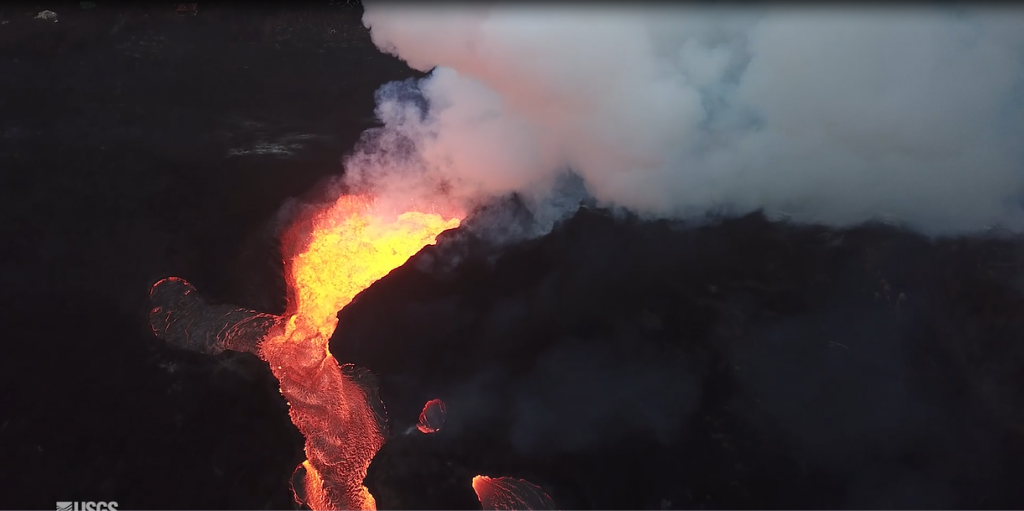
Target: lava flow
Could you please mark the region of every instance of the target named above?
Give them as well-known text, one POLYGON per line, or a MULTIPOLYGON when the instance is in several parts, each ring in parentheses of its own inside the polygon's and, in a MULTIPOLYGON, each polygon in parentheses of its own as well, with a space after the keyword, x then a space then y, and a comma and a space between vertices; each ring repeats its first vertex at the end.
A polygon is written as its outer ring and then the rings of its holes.
POLYGON ((501 477, 493 478, 479 474, 472 480, 472 485, 484 510, 498 510, 502 511, 521 510, 555 510, 554 501, 539 487, 525 480, 509 477, 501 477))
POLYGON ((306 502, 312 509, 375 509, 375 501, 362 483, 373 457, 384 443, 383 419, 378 412, 379 398, 367 395, 367 389, 346 376, 328 349, 328 341, 338 323, 337 313, 360 292, 405 262, 423 247, 434 243, 438 233, 459 226, 460 218, 445 220, 438 214, 409 212, 390 218, 375 208, 373 201, 364 197, 343 196, 327 209, 315 214, 293 227, 285 244, 300 250, 286 261, 286 275, 290 289, 289 320, 272 331, 260 346, 260 357, 267 361, 281 385, 281 392, 289 402, 291 418, 306 439, 306 502), (302 237, 309 241, 302 248, 302 237))
POLYGON ((277 317, 224 305, 211 305, 200 299, 192 286, 180 278, 165 279, 152 286, 150 319, 155 333, 167 341, 195 351, 214 354, 227 349, 254 352, 269 364, 290 407, 290 417, 304 437, 307 460, 297 470, 296 498, 312 509, 376 509, 375 501, 362 483, 370 463, 384 441, 386 419, 374 386, 367 381, 368 372, 349 365, 342 368, 329 352, 327 344, 338 322, 337 312, 368 286, 402 264, 423 247, 434 243, 439 232, 459 226, 460 217, 446 220, 438 214, 415 212, 393 215, 378 208, 371 198, 344 195, 329 207, 301 218, 287 231, 284 241, 289 300, 286 317, 277 317))

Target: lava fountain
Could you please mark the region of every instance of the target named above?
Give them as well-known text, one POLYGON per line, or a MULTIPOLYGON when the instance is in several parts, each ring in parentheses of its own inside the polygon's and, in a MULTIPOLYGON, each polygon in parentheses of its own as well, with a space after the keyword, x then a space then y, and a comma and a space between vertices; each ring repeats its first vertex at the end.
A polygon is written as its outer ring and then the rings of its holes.
POLYGON ((439 214, 413 211, 397 214, 380 207, 369 197, 344 195, 328 207, 299 218, 283 236, 285 259, 285 274, 288 285, 288 306, 285 316, 275 316, 224 305, 206 303, 186 281, 174 277, 155 283, 151 291, 150 321, 156 335, 183 348, 215 355, 225 349, 252 352, 269 364, 289 405, 290 418, 304 436, 307 459, 297 470, 296 498, 312 509, 376 509, 375 500, 362 483, 372 459, 383 444, 386 432, 383 408, 372 385, 365 380, 369 372, 338 364, 328 350, 328 342, 338 323, 337 312, 363 290, 401 265, 425 246, 434 244, 439 233, 459 226, 461 214, 446 220, 439 214))

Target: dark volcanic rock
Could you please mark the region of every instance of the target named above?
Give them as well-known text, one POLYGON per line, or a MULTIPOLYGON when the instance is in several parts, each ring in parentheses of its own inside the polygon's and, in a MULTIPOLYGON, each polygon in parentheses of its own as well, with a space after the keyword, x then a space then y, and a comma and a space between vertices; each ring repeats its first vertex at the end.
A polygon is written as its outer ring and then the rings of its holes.
MULTIPOLYGON (((498 258, 468 232, 453 232, 369 289, 343 311, 330 349, 339 360, 367 367, 381 378, 381 392, 395 432, 414 426, 425 401, 438 396, 447 404, 447 422, 426 462, 413 444, 374 460, 375 488, 399 488, 410 472, 426 478, 446 460, 479 474, 518 476, 542 485, 561 508, 1020 507, 1024 494, 1016 483, 1024 474, 1024 296, 1021 285, 1024 252, 1021 240, 977 239, 931 240, 881 224, 841 230, 769 222, 759 214, 696 226, 667 222, 646 222, 585 208, 549 235, 504 249, 498 258)), ((446 480, 452 475, 444 468, 435 477, 446 480)))
POLYGON ((445 451, 443 443, 429 435, 412 432, 391 437, 375 458, 369 469, 365 483, 375 498, 378 509, 482 509, 470 482, 476 474, 463 466, 455 464, 445 451))

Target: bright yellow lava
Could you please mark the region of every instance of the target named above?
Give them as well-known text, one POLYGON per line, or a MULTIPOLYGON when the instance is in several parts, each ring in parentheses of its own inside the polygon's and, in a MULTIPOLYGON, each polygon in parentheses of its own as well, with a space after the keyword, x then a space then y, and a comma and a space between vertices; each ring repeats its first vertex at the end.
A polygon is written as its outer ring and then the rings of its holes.
POLYGON ((369 465, 384 440, 384 433, 371 404, 371 399, 358 384, 346 377, 327 347, 338 321, 337 313, 359 293, 406 261, 424 247, 435 243, 438 233, 459 226, 460 218, 445 219, 434 213, 408 212, 397 215, 385 213, 369 197, 343 196, 327 208, 297 221, 286 235, 286 263, 286 277, 290 291, 289 317, 265 338, 260 348, 260 357, 267 361, 280 383, 282 393, 290 405, 290 417, 306 440, 305 504, 314 509, 376 509, 374 500, 362 483, 369 465))
POLYGON ((337 312, 346 305, 360 292, 404 263, 425 246, 434 244, 437 234, 459 226, 460 218, 445 220, 438 214, 407 212, 390 218, 375 212, 373 201, 357 196, 343 196, 327 210, 315 217, 309 245, 305 251, 291 260, 291 279, 295 294, 296 313, 305 317, 315 324, 321 334, 329 338, 337 324, 337 312))

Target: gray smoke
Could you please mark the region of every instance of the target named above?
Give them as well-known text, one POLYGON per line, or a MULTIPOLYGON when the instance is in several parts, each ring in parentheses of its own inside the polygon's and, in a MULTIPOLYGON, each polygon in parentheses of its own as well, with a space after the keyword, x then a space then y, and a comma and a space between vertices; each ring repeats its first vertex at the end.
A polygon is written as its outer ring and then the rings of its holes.
POLYGON ((673 7, 405 4, 366 2, 364 21, 378 47, 431 74, 425 80, 388 85, 379 92, 377 113, 385 124, 347 162, 346 184, 400 199, 446 198, 466 207, 515 190, 543 205, 553 183, 569 169, 583 178, 589 194, 602 204, 624 207, 648 216, 685 217, 711 211, 741 213, 760 208, 797 219, 842 225, 887 218, 932 233, 968 232, 997 225, 1016 230, 1024 227, 1024 9, 1017 7, 949 8, 785 8, 749 10, 673 7))

